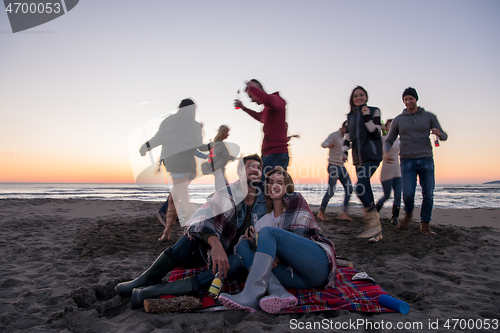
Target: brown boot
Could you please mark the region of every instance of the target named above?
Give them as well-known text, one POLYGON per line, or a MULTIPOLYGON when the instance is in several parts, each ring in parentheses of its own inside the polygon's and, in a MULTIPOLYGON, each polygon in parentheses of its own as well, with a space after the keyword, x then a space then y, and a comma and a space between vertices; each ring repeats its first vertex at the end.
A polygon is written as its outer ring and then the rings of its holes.
POLYGON ((432 235, 436 235, 436 233, 432 231, 430 227, 429 226, 429 222, 421 222, 421 231, 423 234, 432 235))
POLYGON ((365 208, 365 214, 364 218, 365 222, 365 230, 357 237, 360 238, 371 238, 381 233, 382 229, 380 222, 379 216, 376 209, 369 210, 365 208))
POLYGON ((402 230, 407 228, 408 224, 411 220, 412 216, 412 212, 409 212, 411 213, 406 212, 404 218, 398 221, 397 228, 402 230))

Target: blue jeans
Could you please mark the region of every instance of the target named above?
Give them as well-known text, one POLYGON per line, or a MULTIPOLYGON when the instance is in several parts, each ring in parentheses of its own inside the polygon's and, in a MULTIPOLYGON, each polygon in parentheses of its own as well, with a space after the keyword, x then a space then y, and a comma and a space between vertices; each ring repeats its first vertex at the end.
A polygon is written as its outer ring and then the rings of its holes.
POLYGON ((320 207, 320 211, 324 212, 328 204, 329 200, 333 197, 337 181, 338 180, 340 181, 344 188, 345 193, 344 198, 344 211, 346 212, 353 189, 351 181, 348 172, 344 166, 340 166, 329 164, 328 167, 329 180, 328 181, 328 188, 322 200, 320 207))
POLYGON ((399 207, 401 204, 402 181, 402 177, 397 177, 389 180, 383 181, 382 184, 384 195, 383 197, 379 199, 377 205, 381 207, 384 205, 385 201, 389 199, 390 198, 391 190, 392 188, 394 191, 394 198, 393 205, 399 207))
MULTIPOLYGON (((202 240, 196 239, 190 240, 187 236, 183 235, 171 248, 165 250, 164 252, 174 256, 180 261, 180 266, 187 268, 194 268, 207 265, 206 264, 204 257, 209 246, 202 240)), ((244 267, 243 263, 239 256, 232 254, 228 255, 229 265, 230 267, 227 273, 228 279, 234 279, 244 267)), ((198 286, 200 290, 209 288, 215 276, 212 273, 212 268, 197 275, 198 286)))
POLYGON ((401 166, 403 189, 403 194, 404 208, 405 212, 410 213, 413 211, 417 176, 418 175, 422 191, 421 220, 423 222, 431 222, 433 203, 433 193, 435 185, 434 166, 433 157, 426 157, 417 159, 403 158, 400 160, 401 166))
POLYGON ((370 180, 373 175, 377 169, 381 161, 367 161, 364 165, 356 166, 356 170, 358 181, 355 187, 355 190, 357 195, 365 208, 374 207, 374 198, 370 180))
POLYGON ((272 170, 277 166, 282 166, 286 171, 289 163, 289 154, 287 153, 276 153, 274 154, 270 154, 262 157, 263 167, 261 180, 264 181, 266 173, 267 173, 272 170))
POLYGON ((163 216, 165 216, 168 208, 168 197, 167 200, 165 202, 160 208, 158 212, 163 216))
MULTIPOLYGON (((288 231, 273 227, 264 227, 259 231, 257 252, 265 253, 274 258, 277 256, 280 262, 276 267, 272 269, 272 273, 276 276, 285 288, 303 288, 301 289, 323 287, 328 283, 327 279, 330 271, 330 264, 325 252, 318 244, 313 241, 288 231)), ((244 240, 238 245, 237 252, 241 257, 246 268, 249 269, 253 262, 255 251, 251 249, 249 240, 244 240)))

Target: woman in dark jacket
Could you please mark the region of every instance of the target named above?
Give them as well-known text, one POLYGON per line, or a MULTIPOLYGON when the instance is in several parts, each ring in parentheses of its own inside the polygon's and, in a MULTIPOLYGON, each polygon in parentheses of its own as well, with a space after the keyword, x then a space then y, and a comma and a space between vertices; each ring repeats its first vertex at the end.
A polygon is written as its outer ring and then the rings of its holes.
POLYGON ((352 92, 350 98, 350 105, 351 109, 347 117, 348 127, 344 139, 344 159, 347 160, 347 152, 351 143, 353 163, 356 167, 358 181, 355 187, 355 191, 364 206, 365 215, 364 219, 366 224, 365 231, 358 237, 365 238, 370 238, 370 241, 376 242, 382 239, 381 227, 379 217, 376 208, 372 189, 370 179, 377 169, 382 159, 381 122, 381 114, 378 108, 366 105, 368 99, 368 95, 365 89, 358 85, 352 92))

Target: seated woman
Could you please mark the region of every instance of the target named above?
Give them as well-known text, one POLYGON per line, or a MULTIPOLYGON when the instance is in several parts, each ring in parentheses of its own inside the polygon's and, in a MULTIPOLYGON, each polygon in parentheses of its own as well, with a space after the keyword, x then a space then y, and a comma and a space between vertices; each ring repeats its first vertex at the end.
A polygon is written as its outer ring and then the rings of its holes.
POLYGON ((276 167, 266 175, 264 188, 268 211, 260 220, 254 222, 254 227, 250 227, 245 234, 245 239, 241 240, 236 250, 243 260, 245 266, 249 271, 244 290, 237 295, 221 294, 218 298, 226 307, 254 312, 260 308, 269 313, 274 313, 297 304, 297 299, 283 288, 313 288, 336 287, 336 256, 334 244, 322 234, 306 201, 301 194, 294 192, 294 186, 293 181, 287 171, 280 167, 276 167), (256 251, 251 249, 256 243, 256 251), (268 296, 263 297, 267 292, 268 296))

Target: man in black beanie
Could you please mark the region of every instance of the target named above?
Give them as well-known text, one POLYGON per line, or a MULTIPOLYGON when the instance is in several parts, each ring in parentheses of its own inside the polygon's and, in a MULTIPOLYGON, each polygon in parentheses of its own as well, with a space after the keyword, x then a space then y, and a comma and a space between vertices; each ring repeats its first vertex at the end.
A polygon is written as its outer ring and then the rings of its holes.
POLYGON ((435 185, 434 165, 432 145, 429 138, 430 134, 434 134, 442 141, 446 141, 448 137, 441 127, 435 115, 417 106, 418 96, 417 92, 413 87, 409 87, 403 92, 402 99, 406 107, 401 114, 394 118, 388 135, 384 145, 384 161, 391 161, 389 152, 397 136, 399 135, 401 144, 400 147, 400 157, 403 187, 403 194, 404 208, 406 215, 398 224, 398 229, 405 229, 412 217, 416 187, 417 174, 422 188, 421 223, 421 230, 423 234, 435 235, 428 225, 431 220, 433 204, 433 193, 435 185))

